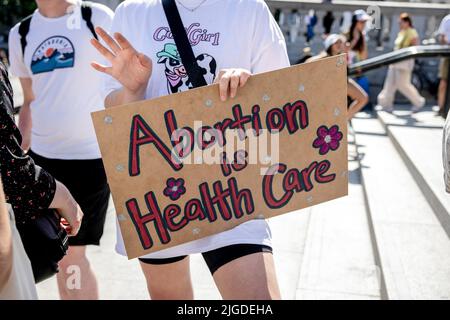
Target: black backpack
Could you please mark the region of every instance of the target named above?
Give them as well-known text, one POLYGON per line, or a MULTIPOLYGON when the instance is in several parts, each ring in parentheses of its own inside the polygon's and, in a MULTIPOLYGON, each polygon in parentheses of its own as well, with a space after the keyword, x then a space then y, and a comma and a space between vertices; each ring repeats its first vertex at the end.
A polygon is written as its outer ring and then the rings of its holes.
MULTIPOLYGON (((91 32, 94 38, 98 40, 98 38, 91 20, 92 14, 91 2, 86 1, 81 3, 81 12, 82 18, 86 23, 88 28, 91 32)), ((22 55, 24 55, 26 46, 27 44, 26 37, 29 31, 32 15, 31 15, 21 20, 19 27, 19 32, 22 51, 22 55)))

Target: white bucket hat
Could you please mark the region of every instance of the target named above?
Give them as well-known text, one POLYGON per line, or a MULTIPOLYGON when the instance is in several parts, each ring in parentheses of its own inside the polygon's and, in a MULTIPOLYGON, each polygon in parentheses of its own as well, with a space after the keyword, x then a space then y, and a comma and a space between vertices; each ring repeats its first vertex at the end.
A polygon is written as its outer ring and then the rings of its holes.
POLYGON ((354 11, 353 15, 356 16, 356 20, 359 21, 367 21, 371 19, 371 15, 370 17, 363 9, 359 9, 355 11, 354 11))
POLYGON ((324 44, 325 50, 327 50, 333 45, 340 40, 345 43, 346 42, 346 38, 344 36, 337 34, 331 34, 325 39, 324 44))

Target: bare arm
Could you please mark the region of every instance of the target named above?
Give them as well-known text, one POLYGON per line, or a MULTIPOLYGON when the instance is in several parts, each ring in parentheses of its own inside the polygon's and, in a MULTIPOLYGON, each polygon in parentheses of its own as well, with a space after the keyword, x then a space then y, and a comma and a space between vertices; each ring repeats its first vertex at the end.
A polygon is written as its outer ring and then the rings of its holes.
MULTIPOLYGON (((92 67, 101 72, 109 75, 116 79, 122 86, 122 87, 111 92, 105 99, 105 108, 145 99, 145 94, 152 72, 152 62, 150 58, 135 50, 126 38, 121 33, 115 33, 113 38, 101 28, 96 28, 97 33, 106 44, 108 48, 95 39, 91 39, 91 44, 111 63, 110 67, 102 65, 96 62, 92 62, 92 67)), ((250 71, 243 69, 222 69, 215 80, 219 85, 219 94, 222 101, 226 100, 228 96, 233 97, 236 95, 238 88, 244 86, 250 76, 250 71)))
POLYGON ((31 78, 20 78, 22 88, 24 97, 24 101, 19 114, 19 122, 18 126, 22 136, 22 149, 26 150, 30 149, 31 139, 32 119, 30 106, 32 101, 34 100, 34 95, 32 89, 32 82, 31 78))
POLYGON ((134 92, 130 91, 123 87, 122 88, 115 90, 108 94, 108 95, 105 99, 105 108, 107 108, 119 105, 133 102, 143 100, 145 99, 145 90, 137 91, 139 92, 134 92))
POLYGON ((410 45, 411 46, 415 46, 421 44, 419 43, 419 39, 420 38, 416 37, 412 39, 410 45))
POLYGON ((367 94, 354 80, 350 79, 348 79, 348 89, 347 93, 348 95, 353 101, 349 107, 347 115, 348 121, 367 104, 369 100, 367 94))
POLYGON ((12 238, 10 226, 9 216, 6 207, 6 203, 2 185, 0 178, 0 291, 4 287, 10 276, 12 268, 12 238))
POLYGON ((368 57, 368 53, 367 44, 364 40, 364 44, 362 49, 360 53, 360 56, 361 60, 366 60, 368 57))

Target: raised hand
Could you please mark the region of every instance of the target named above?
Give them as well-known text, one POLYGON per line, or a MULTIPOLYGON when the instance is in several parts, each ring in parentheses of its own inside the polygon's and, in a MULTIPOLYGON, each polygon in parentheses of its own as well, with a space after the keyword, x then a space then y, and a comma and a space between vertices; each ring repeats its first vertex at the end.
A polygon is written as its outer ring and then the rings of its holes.
POLYGON ((152 63, 151 59, 142 53, 136 51, 126 38, 121 33, 114 33, 114 39, 103 29, 97 26, 96 32, 104 41, 108 45, 109 49, 102 45, 97 39, 91 39, 91 43, 111 64, 110 68, 93 61, 91 64, 96 70, 110 75, 122 84, 123 87, 133 93, 145 91, 152 72, 152 63))

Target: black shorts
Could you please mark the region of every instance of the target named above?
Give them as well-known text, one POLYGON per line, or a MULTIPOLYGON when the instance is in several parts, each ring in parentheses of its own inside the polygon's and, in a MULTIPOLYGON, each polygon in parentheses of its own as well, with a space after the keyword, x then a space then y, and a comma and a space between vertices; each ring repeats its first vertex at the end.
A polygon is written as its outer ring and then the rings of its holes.
MULTIPOLYGON (((214 274, 219 268, 228 263, 232 261, 247 255, 263 252, 272 253, 272 248, 268 246, 264 245, 254 244, 236 244, 234 245, 227 246, 210 251, 202 253, 202 255, 211 273, 214 274)), ((162 259, 140 258, 139 259, 141 262, 146 264, 161 265, 168 264, 180 261, 188 257, 187 255, 170 258, 162 259)))
POLYGON ((37 165, 41 167, 51 174, 54 178, 64 184, 68 189, 83 211, 84 215, 79 233, 74 237, 69 237, 69 245, 75 246, 94 245, 99 245, 103 232, 105 220, 109 202, 110 192, 102 160, 101 159, 83 160, 73 160, 51 159, 43 157, 30 150, 28 153, 37 165))

